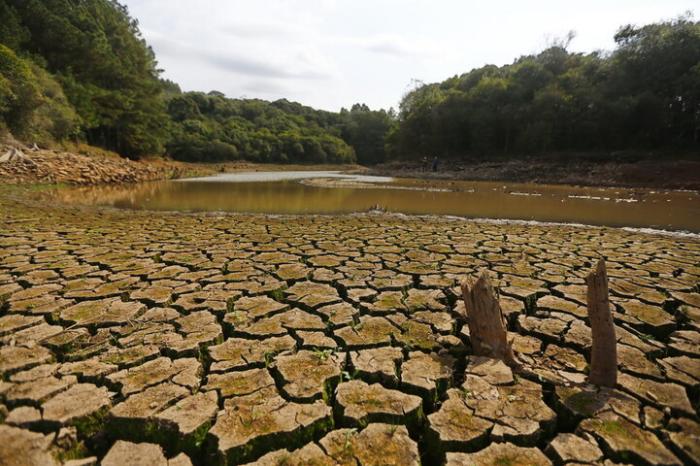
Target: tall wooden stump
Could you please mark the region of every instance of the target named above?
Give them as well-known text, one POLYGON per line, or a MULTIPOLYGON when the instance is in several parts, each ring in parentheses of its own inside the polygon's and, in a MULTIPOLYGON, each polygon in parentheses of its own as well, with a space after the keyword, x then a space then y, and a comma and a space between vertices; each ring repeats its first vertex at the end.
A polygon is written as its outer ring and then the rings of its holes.
POLYGON ((512 349, 512 343, 507 341, 507 333, 501 308, 486 270, 482 270, 475 283, 471 277, 460 284, 467 314, 471 343, 474 354, 478 356, 484 356, 503 360, 508 366, 517 367, 518 363, 512 349))
POLYGON ((600 386, 615 387, 617 380, 617 358, 615 329, 610 308, 608 293, 608 281, 605 263, 601 258, 595 269, 586 278, 587 288, 587 307, 592 333, 592 346, 590 371, 588 379, 590 383, 600 386))

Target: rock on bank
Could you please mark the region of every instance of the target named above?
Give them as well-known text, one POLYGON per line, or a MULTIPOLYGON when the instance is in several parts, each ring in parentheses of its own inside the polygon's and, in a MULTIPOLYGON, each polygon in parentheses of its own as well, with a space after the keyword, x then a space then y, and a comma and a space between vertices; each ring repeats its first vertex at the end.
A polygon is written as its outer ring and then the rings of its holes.
POLYGON ((187 170, 183 164, 168 161, 146 162, 133 161, 116 156, 98 155, 84 155, 68 152, 27 148, 15 144, 4 146, 0 145, 0 182, 12 184, 39 183, 59 183, 84 185, 112 183, 128 183, 166 179, 180 176, 187 170))

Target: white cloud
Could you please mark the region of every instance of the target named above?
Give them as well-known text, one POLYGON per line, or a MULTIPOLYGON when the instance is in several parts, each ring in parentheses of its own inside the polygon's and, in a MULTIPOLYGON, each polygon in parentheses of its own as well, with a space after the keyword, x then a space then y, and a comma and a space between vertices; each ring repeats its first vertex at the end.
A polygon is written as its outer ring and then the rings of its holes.
POLYGON ((122 0, 140 22, 145 38, 153 47, 166 77, 180 83, 185 90, 219 90, 232 97, 286 98, 331 111, 363 101, 374 108, 396 106, 412 78, 428 82, 438 81, 488 63, 505 64, 524 54, 537 52, 545 46, 547 37, 564 35, 570 29, 579 33, 570 48, 579 52, 613 48, 612 37, 618 26, 627 23, 642 24, 672 17, 696 7, 695 0, 592 0, 584 2, 497 0, 487 2, 471 0, 203 0, 122 0))
POLYGON ((339 44, 354 47, 377 54, 401 58, 430 58, 439 53, 439 49, 437 45, 430 40, 422 38, 413 39, 397 35, 381 34, 368 37, 339 37, 334 40, 339 44))
POLYGON ((284 23, 262 23, 240 22, 241 21, 222 27, 221 32, 237 37, 243 38, 262 39, 280 39, 293 40, 295 36, 301 32, 300 29, 296 28, 284 23))
POLYGON ((245 92, 240 97, 247 97, 251 96, 262 97, 273 100, 277 100, 280 96, 287 95, 291 92, 290 88, 274 80, 264 79, 256 79, 243 84, 242 88, 245 92))
POLYGON ((324 57, 313 53, 313 51, 302 48, 298 50, 295 57, 276 57, 264 58, 243 48, 233 47, 228 49, 220 46, 208 47, 199 43, 186 43, 154 31, 144 30, 144 34, 149 38, 149 42, 157 53, 157 57, 169 60, 186 60, 192 62, 197 62, 201 65, 216 68, 223 72, 246 76, 265 78, 281 78, 311 80, 323 80, 330 79, 333 74, 330 69, 330 64, 324 61, 324 57))

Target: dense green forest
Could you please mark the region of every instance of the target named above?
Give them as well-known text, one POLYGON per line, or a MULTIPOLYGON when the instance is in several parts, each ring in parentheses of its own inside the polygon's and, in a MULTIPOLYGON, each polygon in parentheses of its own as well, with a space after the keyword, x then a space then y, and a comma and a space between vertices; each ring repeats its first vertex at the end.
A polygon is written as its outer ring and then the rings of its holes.
POLYGON ((227 99, 222 93, 181 93, 177 84, 160 79, 155 55, 140 34, 137 21, 130 17, 126 8, 114 0, 0 0, 0 123, 20 139, 43 144, 66 139, 82 140, 130 157, 167 152, 176 159, 192 161, 219 161, 243 159, 265 162, 340 163, 377 161, 384 159, 384 137, 395 120, 385 111, 372 112, 362 104, 338 113, 320 111, 284 100, 273 102, 227 99))
POLYGON ((230 99, 218 92, 181 92, 177 84, 161 79, 154 53, 142 38, 137 22, 117 0, 0 0, 0 125, 22 140, 48 145, 61 140, 83 141, 135 158, 148 154, 167 154, 178 160, 210 162, 242 159, 264 162, 338 163, 355 162, 370 164, 392 159, 435 155, 452 157, 580 151, 645 150, 673 149, 686 151, 700 149, 700 24, 687 17, 641 27, 623 26, 615 37, 617 47, 613 52, 570 53, 564 44, 551 47, 536 55, 524 56, 507 66, 485 66, 440 83, 420 85, 403 97, 398 116, 391 110, 373 111, 361 103, 336 113, 318 110, 285 100, 230 99))
POLYGON ((54 138, 81 137, 93 144, 111 149, 125 155, 136 155, 162 152, 167 136, 163 123, 167 118, 155 57, 141 36, 136 21, 130 18, 126 9, 116 1, 102 0, 0 0, 0 80, 0 112, 10 129, 23 139, 44 141, 49 136, 54 138))
POLYGON ((586 54, 568 52, 564 44, 551 47, 538 54, 520 57, 513 64, 500 67, 489 65, 435 84, 422 85, 406 95, 400 105, 399 124, 387 140, 393 157, 408 157, 430 154, 448 156, 538 153, 570 151, 656 150, 661 149, 700 150, 700 24, 682 16, 676 20, 641 27, 623 26, 614 37, 618 48, 609 53, 597 52, 586 54))
POLYGON ((385 111, 370 111, 365 105, 354 105, 350 111, 344 110, 339 113, 320 111, 285 100, 270 102, 254 99, 240 100, 228 99, 219 92, 203 93, 191 92, 174 96, 168 100, 168 111, 171 118, 171 138, 167 145, 167 152, 174 158, 180 160, 209 162, 242 159, 259 162, 338 163, 371 163, 384 160, 384 139, 394 121, 385 111))

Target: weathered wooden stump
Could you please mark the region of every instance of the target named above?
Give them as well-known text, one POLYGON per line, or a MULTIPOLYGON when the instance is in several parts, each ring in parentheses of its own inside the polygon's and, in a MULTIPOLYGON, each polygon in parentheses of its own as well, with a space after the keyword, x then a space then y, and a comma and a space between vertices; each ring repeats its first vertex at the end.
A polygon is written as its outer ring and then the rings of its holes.
POLYGON ((592 343, 590 373, 588 379, 590 383, 600 386, 615 387, 617 380, 617 354, 615 329, 609 303, 608 290, 608 279, 604 260, 600 259, 595 269, 586 278, 587 288, 587 307, 592 333, 592 343))
POLYGON ((11 148, 6 152, 0 156, 0 163, 14 162, 19 161, 29 161, 30 159, 20 150, 16 148, 11 148))
POLYGON ((502 311, 496 294, 486 270, 482 270, 475 283, 472 278, 468 278, 461 284, 461 288, 466 310, 472 348, 475 355, 488 357, 502 360, 511 367, 519 366, 512 349, 512 342, 507 341, 507 333, 502 311))

